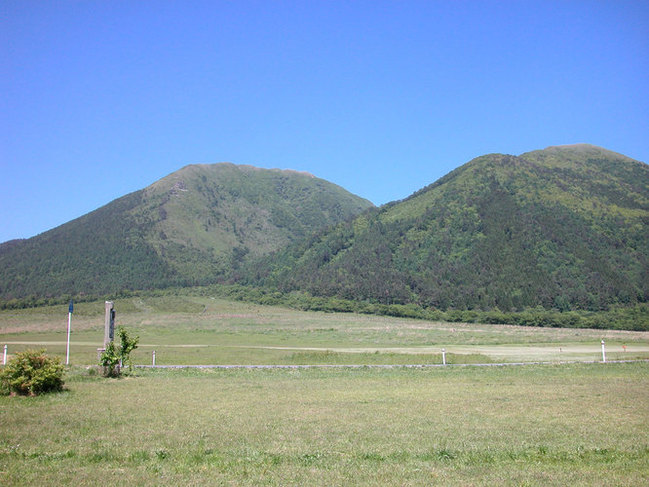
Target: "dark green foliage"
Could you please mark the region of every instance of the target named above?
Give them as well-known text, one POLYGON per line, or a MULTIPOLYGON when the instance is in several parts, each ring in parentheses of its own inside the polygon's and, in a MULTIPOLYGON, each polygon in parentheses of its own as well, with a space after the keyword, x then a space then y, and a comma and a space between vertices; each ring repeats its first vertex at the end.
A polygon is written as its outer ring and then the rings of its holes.
POLYGON ((606 311, 578 311, 562 312, 555 310, 546 310, 540 307, 526 309, 521 311, 504 312, 497 308, 489 311, 475 310, 442 310, 424 307, 413 303, 405 304, 386 304, 375 302, 350 300, 333 297, 314 296, 308 293, 299 291, 284 293, 272 289, 237 285, 214 285, 183 290, 168 290, 173 294, 183 292, 204 296, 215 296, 273 306, 283 306, 304 311, 346 312, 420 319, 445 322, 499 324, 540 327, 585 328, 644 331, 649 331, 649 304, 645 303, 632 306, 618 306, 606 311))
POLYGON ((143 233, 146 227, 139 225, 128 213, 142 203, 142 192, 136 192, 119 199, 108 205, 86 215, 31 239, 25 240, 16 245, 0 245, 0 296, 7 298, 22 298, 30 296, 45 298, 82 293, 92 295, 115 292, 125 289, 142 289, 151 288, 153 284, 166 285, 173 281, 175 273, 156 253, 154 248, 145 240, 143 233))
POLYGON ((50 357, 46 355, 45 350, 27 350, 18 354, 12 359, 0 370, 0 390, 5 393, 34 396, 50 392, 57 392, 63 390, 64 380, 64 367, 58 357, 50 357))
POLYGON ((628 306, 649 301, 649 166, 592 146, 550 148, 521 156, 491 155, 475 159, 404 201, 388 204, 300 244, 281 251, 247 269, 245 283, 274 287, 284 292, 306 291, 312 294, 387 305, 412 303, 425 309, 521 311, 538 307, 565 312, 572 310, 605 310, 618 305, 628 306))
POLYGON ((30 239, 10 241, 0 245, 0 308, 45 304, 45 300, 75 295, 79 297, 113 295, 135 290, 204 284, 223 280, 249 258, 266 254, 318 229, 358 214, 372 204, 337 186, 309 175, 290 171, 268 170, 230 164, 188 166, 143 190, 124 196, 91 213, 30 239))

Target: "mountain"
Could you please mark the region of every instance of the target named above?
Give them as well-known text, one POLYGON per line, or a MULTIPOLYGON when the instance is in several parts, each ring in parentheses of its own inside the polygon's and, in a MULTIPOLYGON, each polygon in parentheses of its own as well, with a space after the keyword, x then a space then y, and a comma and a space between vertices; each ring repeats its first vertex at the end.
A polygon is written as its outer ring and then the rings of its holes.
POLYGON ((187 166, 144 189, 124 196, 86 215, 30 239, 9 241, 0 245, 0 298, 7 299, 35 296, 42 297, 81 293, 104 294, 126 289, 146 289, 178 285, 190 285, 214 282, 230 273, 247 259, 260 256, 278 249, 323 227, 348 219, 373 205, 335 185, 306 173, 221 163, 222 164, 187 166))
POLYGON ((474 159, 406 199, 363 213, 358 217, 283 250, 247 270, 247 283, 276 287, 285 292, 300 290, 318 295, 391 304, 413 304, 440 309, 514 310, 540 306, 560 310, 578 309, 601 310, 615 304, 630 304, 649 301, 649 165, 598 147, 583 145, 553 147, 516 156, 493 153, 474 159))

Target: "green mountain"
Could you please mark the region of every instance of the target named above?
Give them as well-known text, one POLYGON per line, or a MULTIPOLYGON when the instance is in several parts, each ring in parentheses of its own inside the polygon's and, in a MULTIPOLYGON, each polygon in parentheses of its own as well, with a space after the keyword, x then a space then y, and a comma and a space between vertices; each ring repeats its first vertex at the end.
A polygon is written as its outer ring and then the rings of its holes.
POLYGON ((35 296, 42 297, 70 294, 105 294, 127 289, 145 289, 211 283, 223 278, 248 259, 274 251, 325 226, 343 221, 373 206, 370 202, 354 195, 335 185, 306 173, 265 169, 224 163, 211 165, 189 165, 144 189, 129 194, 79 218, 30 239, 10 241, 0 245, 0 298, 7 299, 35 296))
POLYGON ((303 242, 297 243, 248 269, 246 282, 276 287, 285 292, 300 290, 319 296, 328 296, 390 304, 413 304, 440 309, 514 310, 540 306, 549 309, 604 309, 614 304, 630 304, 649 301, 649 165, 591 145, 558 146, 517 156, 494 154, 478 157, 406 199, 367 212, 303 242))

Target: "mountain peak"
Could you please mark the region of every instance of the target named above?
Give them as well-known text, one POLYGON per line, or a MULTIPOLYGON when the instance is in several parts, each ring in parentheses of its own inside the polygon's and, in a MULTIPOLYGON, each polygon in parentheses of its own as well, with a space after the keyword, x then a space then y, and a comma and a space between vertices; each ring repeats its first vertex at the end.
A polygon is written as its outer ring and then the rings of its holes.
POLYGON ((582 163, 586 162, 590 159, 606 159, 638 162, 631 158, 622 154, 595 145, 583 143, 574 144, 550 146, 542 150, 533 151, 525 153, 520 156, 524 158, 528 156, 539 158, 551 163, 553 159, 560 160, 566 163, 573 162, 582 163))
POLYGON ((174 174, 188 170, 194 170, 198 169, 203 170, 209 170, 220 171, 229 169, 232 170, 236 170, 244 172, 262 172, 267 171, 291 174, 297 174, 307 176, 311 178, 317 177, 308 172, 296 170, 288 168, 283 169, 281 168, 263 168, 248 164, 238 164, 226 161, 213 163, 197 163, 186 165, 179 170, 171 174, 174 174))
POLYGON ((290 170, 268 169, 230 163, 188 165, 145 188, 118 199, 92 212, 33 238, 0 246, 0 298, 22 297, 31 294, 43 296, 82 292, 90 294, 112 292, 116 290, 213 283, 235 271, 247 259, 269 253, 325 227, 346 220, 373 206, 371 202, 350 193, 336 185, 308 174, 290 170))
POLYGON ((649 166, 602 148, 586 144, 552 147, 518 156, 491 154, 476 158, 404 200, 384 205, 379 211, 365 213, 352 222, 339 226, 307 247, 288 249, 271 263, 270 279, 284 290, 301 289, 315 294, 399 304, 412 303, 442 309, 491 309, 510 310, 541 306, 546 308, 599 310, 612 305, 649 301, 649 178, 649 166))

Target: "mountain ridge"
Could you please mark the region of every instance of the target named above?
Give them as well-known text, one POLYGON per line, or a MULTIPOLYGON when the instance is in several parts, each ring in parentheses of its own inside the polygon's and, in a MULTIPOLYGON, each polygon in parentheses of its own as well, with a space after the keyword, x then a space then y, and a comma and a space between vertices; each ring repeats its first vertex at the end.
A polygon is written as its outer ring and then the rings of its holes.
POLYGON ((649 165, 590 144, 573 144, 526 152, 518 156, 497 153, 478 156, 403 199, 377 207, 338 186, 301 171, 259 168, 229 163, 190 164, 148 186, 34 238, 0 243, 0 299, 82 293, 98 294, 123 290, 224 282, 246 284, 289 293, 297 291, 325 297, 446 310, 520 310, 538 307, 557 310, 598 310, 649 302, 649 165), (109 237, 101 236, 105 228, 115 229, 109 237))
POLYGON ((4 299, 83 292, 96 294, 131 289, 210 283, 224 277, 230 269, 251 256, 259 256, 317 229, 349 217, 373 205, 338 186, 313 176, 285 170, 270 170, 225 163, 186 166, 142 189, 123 196, 85 215, 31 238, 0 246, 0 295, 4 299))
POLYGON ((288 249, 266 264, 261 284, 277 286, 281 291, 305 290, 313 294, 365 301, 407 303, 442 309, 499 309, 508 310, 539 306, 549 309, 604 309, 612 305, 647 301, 649 294, 649 165, 595 146, 552 147, 515 156, 493 153, 477 157, 403 200, 390 203, 341 225, 306 248, 288 249))

